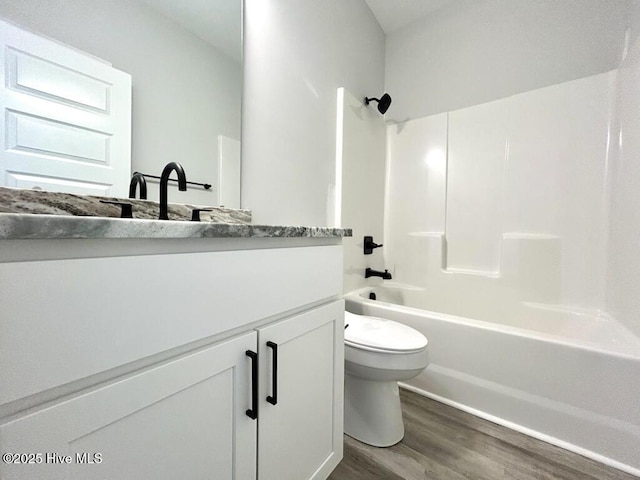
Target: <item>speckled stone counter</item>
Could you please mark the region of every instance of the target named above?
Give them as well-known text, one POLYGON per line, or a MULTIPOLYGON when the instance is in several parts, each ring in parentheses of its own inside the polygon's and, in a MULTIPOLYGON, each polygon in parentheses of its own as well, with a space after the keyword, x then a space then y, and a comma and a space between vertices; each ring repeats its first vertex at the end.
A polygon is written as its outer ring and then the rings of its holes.
MULTIPOLYGON (((157 201, 81 195, 4 187, 0 187, 0 213, 13 213, 102 217, 119 218, 121 211, 120 206, 103 203, 103 201, 119 201, 126 202, 132 205, 134 219, 157 219, 159 215, 159 205, 157 201)), ((197 208, 213 209, 208 212, 204 211, 200 213, 201 220, 205 222, 212 222, 234 224, 251 224, 251 210, 168 203, 168 215, 171 220, 190 220, 192 211, 197 208)))
POLYGON ((345 229, 318 227, 257 225, 181 221, 165 221, 155 220, 65 216, 60 215, 22 214, 0 214, 0 239, 79 239, 102 238, 218 238, 227 237, 244 238, 267 237, 296 237, 323 238, 351 236, 351 229, 345 229))
POLYGON ((16 189, 0 187, 0 239, 60 239, 135 238, 253 238, 265 237, 282 238, 337 238, 353 235, 350 229, 318 227, 258 225, 251 224, 251 211, 214 207, 206 207, 176 204, 170 204, 169 209, 170 220, 157 220, 158 204, 152 201, 123 199, 133 205, 134 219, 120 219, 120 207, 103 203, 99 200, 124 200, 110 198, 16 189), (201 212, 201 222, 189 222, 193 208, 213 208, 213 212, 201 212))

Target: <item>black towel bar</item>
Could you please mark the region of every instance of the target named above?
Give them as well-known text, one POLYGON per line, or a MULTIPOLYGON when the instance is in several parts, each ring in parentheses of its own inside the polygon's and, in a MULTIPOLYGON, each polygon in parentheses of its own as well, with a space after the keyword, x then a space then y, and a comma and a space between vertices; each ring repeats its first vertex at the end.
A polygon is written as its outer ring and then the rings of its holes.
MULTIPOLYGON (((193 182, 188 181, 185 183, 192 185, 200 186, 207 190, 211 189, 212 185, 207 183, 203 183, 193 182)), ((133 175, 139 173, 145 177, 148 178, 158 179, 158 180, 162 177, 147 174, 139 172, 134 172, 133 175)), ((169 177, 169 181, 173 182, 177 182, 177 180, 169 177)))

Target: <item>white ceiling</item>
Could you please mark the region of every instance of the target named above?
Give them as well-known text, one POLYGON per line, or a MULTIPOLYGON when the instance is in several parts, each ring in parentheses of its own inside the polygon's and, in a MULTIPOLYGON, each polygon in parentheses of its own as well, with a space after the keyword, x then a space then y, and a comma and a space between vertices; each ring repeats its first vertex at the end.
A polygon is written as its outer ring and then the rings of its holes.
POLYGON ((371 10, 374 14, 386 35, 391 33, 407 25, 457 1, 458 0, 365 0, 371 10))
MULTIPOLYGON (((193 0, 177 2, 173 0, 141 0, 214 46, 235 60, 240 61, 241 55, 241 0, 193 0)), ((365 0, 384 32, 388 34, 400 29, 413 22, 429 15, 460 0, 365 0)))
POLYGON ((191 0, 187 1, 163 0, 141 0, 159 11, 230 57, 239 62, 241 57, 241 0, 191 0))

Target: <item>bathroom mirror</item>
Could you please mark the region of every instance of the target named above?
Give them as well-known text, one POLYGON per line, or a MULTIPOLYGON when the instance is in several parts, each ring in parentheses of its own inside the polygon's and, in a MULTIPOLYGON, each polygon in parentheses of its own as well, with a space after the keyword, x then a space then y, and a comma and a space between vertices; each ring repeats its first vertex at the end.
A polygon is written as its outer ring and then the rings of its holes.
MULTIPOLYGON (((189 181, 212 185, 211 189, 190 185, 186 193, 171 188, 169 202, 220 205, 219 192, 220 151, 232 158, 234 175, 239 183, 242 76, 242 0, 190 0, 186 2, 169 0, 0 0, 0 19, 36 34, 56 41, 96 57, 131 75, 132 85, 131 170, 158 176, 167 163, 175 161, 183 165, 189 181)), ((148 179, 149 199, 158 200, 157 180, 148 179)))

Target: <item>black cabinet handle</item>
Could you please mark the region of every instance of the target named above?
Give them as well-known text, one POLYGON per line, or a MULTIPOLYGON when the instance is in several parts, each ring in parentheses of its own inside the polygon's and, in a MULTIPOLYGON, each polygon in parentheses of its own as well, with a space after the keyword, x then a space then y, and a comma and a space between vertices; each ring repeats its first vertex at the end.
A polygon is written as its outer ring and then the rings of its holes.
POLYGON ((246 410, 246 415, 253 419, 257 419, 258 397, 258 362, 257 353, 250 350, 246 350, 246 355, 251 358, 252 365, 251 382, 251 389, 252 387, 251 398, 252 398, 251 403, 252 403, 251 408, 246 410))
POLYGON ((275 405, 277 404, 277 384, 278 352, 278 345, 273 342, 269 341, 265 344, 272 349, 272 386, 273 396, 267 396, 266 399, 270 404, 275 405))

